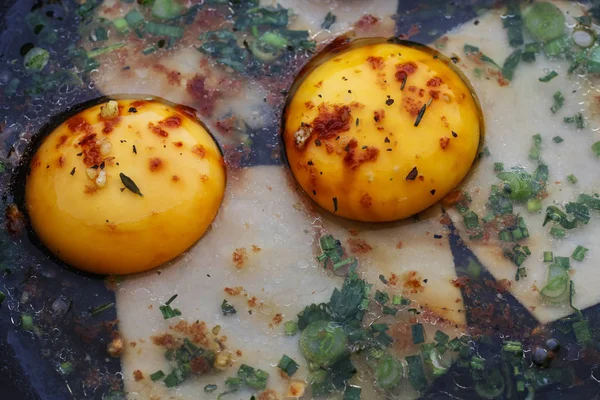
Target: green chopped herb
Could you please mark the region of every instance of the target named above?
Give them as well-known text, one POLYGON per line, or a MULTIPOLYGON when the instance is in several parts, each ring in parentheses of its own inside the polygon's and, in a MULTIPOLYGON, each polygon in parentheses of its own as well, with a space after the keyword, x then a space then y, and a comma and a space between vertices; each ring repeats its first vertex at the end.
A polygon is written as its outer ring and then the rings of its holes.
POLYGON ((553 251, 544 251, 543 256, 543 261, 546 262, 550 262, 550 263, 554 261, 553 251))
POLYGON ((415 390, 423 392, 426 389, 428 385, 423 366, 423 362, 420 355, 415 355, 406 357, 406 360, 408 368, 408 377, 409 381, 415 390))
POLYGON ((552 227, 550 230, 550 234, 554 237, 559 238, 564 238, 566 235, 566 230, 561 228, 556 227, 552 227))
POLYGON ((127 13, 124 17, 129 26, 134 27, 134 28, 142 24, 145 20, 142 14, 136 9, 133 9, 127 13))
POLYGON ((565 209, 567 213, 572 214, 576 220, 586 224, 589 222, 590 218, 589 207, 585 204, 580 203, 576 202, 570 202, 565 205, 565 209))
POLYGON ((175 309, 171 308, 170 303, 179 295, 175 294, 164 304, 166 305, 161 305, 159 308, 162 314, 164 319, 169 319, 181 315, 181 311, 179 309, 175 309))
POLYGON ((500 162, 495 162, 494 165, 494 172, 503 172, 504 170, 504 164, 500 162))
POLYGON ((477 214, 474 211, 470 210, 463 215, 464 222, 467 229, 480 229, 479 218, 477 214))
POLYGON ((90 310, 90 314, 93 316, 109 309, 113 307, 116 304, 113 302, 111 302, 94 308, 90 310))
POLYGON ((105 27, 100 26, 102 27, 97 27, 94 31, 95 36, 95 40, 92 41, 104 41, 108 40, 108 32, 105 27))
POLYGON ((571 174, 567 176, 567 179, 570 183, 575 184, 579 181, 578 180, 576 176, 572 174, 571 174))
POLYGON ((573 323, 572 325, 574 334, 578 343, 582 345, 586 345, 592 341, 592 336, 590 331, 588 322, 582 319, 582 320, 573 323))
POLYGON ((63 375, 67 375, 71 374, 74 370, 74 366, 71 362, 67 361, 60 364, 59 368, 59 372, 63 375))
POLYGON ((533 136, 533 144, 530 150, 529 154, 529 158, 533 160, 539 160, 540 156, 542 139, 540 134, 537 134, 533 136))
POLYGON ((211 393, 217 390, 218 386, 215 384, 209 384, 204 387, 204 392, 207 393, 211 393))
POLYGON ((237 311, 236 310, 233 305, 232 305, 225 299, 224 299, 221 305, 221 310, 223 315, 231 315, 236 314, 237 311))
POLYGON ((589 209, 596 210, 600 211, 600 199, 584 194, 580 194, 577 200, 578 203, 581 203, 586 205, 589 209))
POLYGON ((445 344, 448 342, 449 338, 449 337, 447 334, 440 330, 437 330, 435 334, 434 339, 438 344, 445 344))
MULTIPOLYGON (((567 229, 574 229, 577 225, 577 219, 570 220, 565 213, 555 206, 548 206, 546 210, 546 216, 542 226, 544 226, 551 221, 558 222, 562 228, 567 229)), ((575 209, 571 206, 572 211, 577 211, 581 214, 580 217, 583 218, 584 216, 584 211, 575 209)))
POLYGON ((536 2, 526 9, 523 16, 523 22, 532 37, 542 42, 546 42, 560 37, 564 34, 566 19, 562 11, 552 3, 546 2, 536 2))
POLYGON ((527 208, 528 212, 532 213, 541 210, 542 206, 542 203, 540 199, 534 198, 533 199, 529 199, 527 203, 527 208))
POLYGON ((113 19, 113 24, 119 33, 123 34, 124 35, 129 33, 129 25, 126 19, 124 18, 118 18, 114 20, 113 19))
POLYGON ((513 79, 514 73, 521 59, 522 53, 522 49, 518 49, 511 53, 508 57, 504 62, 502 70, 502 74, 506 79, 510 81, 513 79))
POLYGON ((523 45, 524 41, 523 32, 523 25, 521 13, 520 6, 518 2, 509 2, 507 7, 506 16, 503 20, 503 26, 507 31, 508 38, 510 46, 514 47, 518 47, 523 45))
POLYGON ((388 315, 397 315, 398 311, 398 309, 392 307, 384 306, 382 312, 383 310, 383 314, 388 315))
POLYGON ((94 58, 101 55, 108 53, 123 47, 125 46, 125 42, 119 42, 110 45, 94 49, 88 52, 87 55, 88 58, 94 58))
POLYGON ((531 63, 536 61, 536 57, 539 53, 541 49, 542 46, 538 43, 529 43, 525 45, 522 56, 522 60, 525 62, 531 63))
POLYGON ((558 91, 556 92, 555 92, 553 96, 554 102, 551 108, 552 113, 556 113, 564 104, 565 99, 562 93, 563 92, 558 91))
POLYGON ((548 82, 555 78, 558 74, 555 70, 552 71, 543 77, 539 78, 539 81, 542 82, 548 82))
POLYGON ((172 0, 154 0, 151 12, 153 17, 164 20, 172 19, 180 16, 185 9, 183 6, 176 1, 172 0))
POLYGON ((385 305, 390 299, 388 293, 377 290, 374 296, 374 300, 378 303, 382 305, 385 305))
POLYGON ((25 56, 23 61, 25 69, 30 72, 40 72, 46 66, 49 61, 50 57, 50 53, 46 50, 40 47, 34 47, 30 50, 29 50, 25 56))
POLYGON ((573 252, 571 257, 576 260, 579 261, 583 261, 584 257, 585 259, 586 254, 589 250, 589 249, 582 246, 578 245, 574 251, 573 252))
POLYGON ((297 334, 298 330, 298 323, 295 321, 291 320, 285 322, 284 327, 285 334, 288 336, 293 336, 297 334))
POLYGON ((321 28, 324 29, 329 30, 334 23, 336 22, 337 18, 335 15, 330 12, 328 12, 322 24, 321 23, 321 28))
POLYGON ((568 257, 566 257, 556 256, 554 259, 555 264, 567 270, 571 269, 570 268, 570 261, 568 257))
POLYGON ((577 128, 577 129, 581 129, 585 128, 585 120, 582 114, 580 113, 579 113, 572 117, 564 117, 563 120, 566 123, 571 124, 575 124, 577 128))
POLYGON ((157 51, 158 50, 156 46, 152 45, 150 45, 142 49, 142 54, 147 55, 151 54, 157 51))
POLYGON ((237 374, 240 379, 249 387, 253 389, 260 390, 266 389, 267 381, 269 377, 268 373, 260 369, 255 369, 245 364, 242 364, 239 369, 237 374))
POLYGON ((121 181, 126 188, 133 193, 138 195, 143 198, 143 195, 138 187, 134 181, 130 178, 121 172, 119 175, 121 180, 121 181))
POLYGON ((600 157, 600 141, 596 142, 591 146, 591 148, 594 154, 598 157, 600 157))
POLYGON ((413 344, 419 344, 424 342, 425 341, 424 334, 424 329, 422 324, 419 323, 411 325, 411 329, 413 344))
POLYGON ((225 384, 228 388, 232 389, 236 389, 239 388, 243 384, 243 380, 241 378, 237 377, 229 377, 225 380, 225 384))
POLYGON ((561 143, 565 140, 563 138, 559 136, 556 136, 552 139, 555 143, 559 144, 557 143, 561 143))
POLYGON ((502 68, 492 59, 484 54, 480 51, 479 47, 467 44, 465 44, 463 50, 466 56, 478 56, 481 61, 484 62, 488 63, 501 70, 502 68))
POLYGON ((161 370, 159 370, 154 373, 150 375, 150 377, 152 381, 156 381, 160 380, 165 377, 165 373, 161 370))
POLYGON ((28 331, 32 331, 34 327, 33 323, 33 319, 31 315, 27 314, 23 313, 25 314, 21 314, 21 325, 23 330, 28 331))
POLYGON ((388 284, 388 280, 386 278, 383 274, 380 274, 379 277, 380 281, 386 285, 388 284))
POLYGON ((292 377, 299 368, 299 365, 291 358, 284 354, 278 363, 278 368, 280 368, 287 376, 292 377))
POLYGON ((344 394, 343 400, 360 400, 361 398, 361 391, 362 391, 361 387, 349 385, 347 385, 344 394))

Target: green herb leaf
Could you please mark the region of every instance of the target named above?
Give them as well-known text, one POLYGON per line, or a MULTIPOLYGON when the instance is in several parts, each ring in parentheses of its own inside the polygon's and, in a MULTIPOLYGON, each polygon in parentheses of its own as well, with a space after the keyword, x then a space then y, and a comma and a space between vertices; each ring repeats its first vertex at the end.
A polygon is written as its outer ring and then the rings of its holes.
POLYGON ((551 108, 552 113, 556 113, 564 104, 565 99, 562 93, 563 92, 558 91, 556 92, 555 92, 553 96, 554 102, 551 108))
POLYGON ((143 195, 138 187, 134 181, 123 173, 119 174, 121 180, 123 184, 127 189, 133 193, 138 195, 143 198, 143 195))
POLYGON ((221 310, 223 315, 231 315, 236 314, 237 311, 236 310, 233 305, 232 305, 225 299, 224 299, 221 305, 221 310))
POLYGON ((542 82, 548 82, 555 78, 558 74, 555 70, 552 71, 543 77, 539 78, 539 81, 542 82))
POLYGON ((521 59, 522 53, 522 49, 517 49, 506 59, 503 65, 502 72, 503 76, 510 81, 513 79, 514 73, 521 59))
POLYGON ((337 18, 335 15, 330 12, 328 12, 322 24, 321 23, 321 28, 324 29, 329 30, 332 25, 336 22, 337 18))
POLYGON ((292 377, 299 368, 299 365, 293 359, 288 356, 284 354, 278 363, 278 368, 280 368, 287 376, 292 377))

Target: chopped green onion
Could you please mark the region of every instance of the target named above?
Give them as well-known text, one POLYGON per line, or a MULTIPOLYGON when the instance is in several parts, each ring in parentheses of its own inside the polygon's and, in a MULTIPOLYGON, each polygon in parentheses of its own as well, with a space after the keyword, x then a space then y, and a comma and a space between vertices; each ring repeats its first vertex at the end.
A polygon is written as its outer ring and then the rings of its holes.
POLYGON ((513 200, 522 201, 529 199, 533 193, 532 179, 530 175, 524 171, 520 170, 514 170, 497 174, 497 178, 503 181, 501 188, 501 192, 499 194, 513 200))
POLYGON ((533 199, 529 199, 527 203, 527 208, 528 212, 532 213, 541 210, 542 206, 542 204, 541 200, 536 198, 531 198, 533 199))
POLYGON ((108 40, 108 33, 106 29, 106 28, 102 27, 98 27, 94 30, 95 38, 97 38, 93 41, 104 41, 108 40))
POLYGON ((573 323, 572 325, 573 329, 576 339, 579 344, 584 345, 590 343, 592 339, 592 337, 587 320, 581 320, 573 323))
MULTIPOLYGON (((569 220, 566 214, 557 207, 555 206, 548 206, 546 210, 546 216, 542 226, 544 226, 551 221, 558 222, 562 228, 567 229, 574 229, 577 225, 577 219, 569 220)), ((585 210, 581 209, 571 206, 570 210, 578 213, 580 218, 585 218, 585 210)), ((585 206, 585 204, 581 204, 585 206)))
POLYGON ((555 70, 552 71, 543 77, 539 78, 539 81, 542 82, 548 82, 555 78, 558 74, 555 70))
POLYGON ((572 258, 578 261, 583 261, 587 252, 590 250, 582 246, 578 245, 572 254, 572 258))
POLYGON ((567 176, 567 179, 570 183, 575 184, 579 181, 578 180, 576 176, 572 174, 571 174, 567 176))
POLYGON ((566 20, 562 11, 552 3, 546 2, 536 2, 526 9, 523 16, 523 22, 532 37, 539 41, 546 42, 561 37, 564 33, 566 20))
POLYGON ((157 47, 153 45, 149 45, 142 50, 142 54, 147 55, 151 54, 157 51, 157 47))
POLYGON ((159 370, 154 373, 150 375, 150 379, 153 381, 157 381, 165 377, 165 373, 161 370, 159 370))
POLYGON ((34 47, 30 50, 29 50, 25 56, 23 61, 25 69, 30 72, 40 72, 46 66, 49 61, 50 57, 50 53, 46 50, 40 47, 34 47))
POLYGON ((585 204, 574 202, 570 202, 565 205, 565 209, 567 213, 572 214, 576 220, 580 221, 585 224, 589 223, 590 218, 589 207, 585 204))
POLYGON ((280 360, 277 365, 287 376, 292 377, 299 368, 299 365, 293 359, 288 356, 284 354, 280 360))
POLYGON ((204 388, 204 392, 207 393, 211 393, 217 390, 218 386, 215 384, 207 384, 204 388))
POLYGON ((537 134, 533 136, 533 144, 530 150, 529 154, 529 158, 533 160, 539 160, 540 156, 542 139, 540 134, 537 134))
POLYGON ((242 364, 239 369, 237 374, 240 379, 249 387, 253 389, 260 390, 266 389, 267 381, 269 377, 268 373, 260 369, 255 369, 245 364, 242 364))
POLYGON ((413 344, 419 344, 424 342, 425 341, 424 334, 424 329, 422 323, 419 323, 411 325, 411 329, 413 344))
POLYGON ((372 324, 370 327, 372 331, 376 333, 383 332, 389 330, 389 325, 385 323, 380 323, 378 324, 372 324))
POLYGON ((124 34, 130 33, 129 32, 129 25, 126 19, 124 18, 118 18, 114 20, 113 19, 113 24, 119 33, 124 34))
POLYGON ((509 43, 511 47, 518 47, 524 44, 523 32, 523 25, 521 13, 520 6, 518 2, 510 2, 507 7, 506 18, 503 19, 503 26, 507 31, 509 43))
POLYGON ((589 209, 597 210, 600 211, 600 199, 584 194, 580 194, 577 200, 578 203, 581 203, 587 205, 589 209))
POLYGON ((503 172, 504 170, 504 164, 500 162, 495 162, 494 165, 494 172, 503 172))
POLYGON ((164 319, 169 319, 181 315, 181 311, 179 309, 175 309, 171 308, 170 304, 173 302, 178 295, 174 294, 165 304, 166 305, 161 305, 159 308, 162 314, 164 319))
POLYGON ((175 18, 181 15, 185 8, 176 1, 172 0, 155 0, 151 10, 152 16, 158 19, 166 20, 170 19, 175 18))
POLYGON ((333 268, 334 272, 340 268, 348 266, 350 267, 350 270, 354 270, 358 265, 358 261, 356 257, 352 256, 333 264, 332 268, 333 268))
POLYGON ((403 366, 396 358, 389 354, 385 354, 377 363, 375 374, 375 379, 378 386, 385 390, 396 387, 402 379, 403 375, 403 366))
POLYGON ((471 210, 470 210, 464 214, 463 217, 465 225, 467 229, 476 229, 480 228, 479 219, 477 214, 471 210))
POLYGON ((600 141, 596 142, 591 146, 591 148, 594 154, 598 157, 600 157, 600 141))
POLYGON ((148 22, 145 27, 145 31, 150 34, 156 36, 164 36, 168 37, 179 38, 183 37, 184 31, 183 27, 157 23, 152 22, 148 22))
POLYGON ((390 299, 388 293, 377 290, 374 296, 374 300, 378 303, 382 305, 386 304, 390 299))
POLYGON ((513 79, 514 73, 521 59, 522 51, 520 48, 511 53, 508 57, 504 62, 502 70, 502 74, 506 79, 510 81, 513 79))
POLYGON ((288 336, 293 336, 297 334, 298 330, 298 323, 295 321, 291 320, 285 322, 284 327, 285 334, 288 336))
POLYGON ((481 357, 477 356, 475 356, 471 358, 470 365, 471 369, 478 370, 484 370, 485 368, 485 359, 481 357))
POLYGON ((423 366, 423 362, 420 355, 415 355, 406 357, 406 361, 408 368, 408 377, 409 381, 415 390, 423 392, 426 389, 428 385, 423 366))
POLYGON ((543 256, 543 261, 546 262, 553 262, 554 260, 553 252, 551 251, 544 251, 543 256))
POLYGON ((553 96, 554 102, 551 108, 552 113, 556 113, 564 104, 565 99, 562 93, 563 92, 558 91, 556 92, 555 92, 553 96))
POLYGON ((589 53, 586 59, 586 66, 587 72, 592 73, 600 73, 600 46, 595 46, 589 53))
POLYGON ((543 300, 551 305, 559 305, 564 303, 568 298, 568 293, 570 278, 567 270, 557 264, 551 264, 548 268, 548 273, 547 282, 540 292, 543 300))
POLYGON ((101 55, 108 53, 123 47, 125 46, 125 42, 119 42, 106 46, 98 48, 92 50, 87 53, 88 58, 94 58, 101 55))
POLYGON ((581 129, 585 128, 585 120, 582 114, 580 113, 579 113, 572 117, 564 117, 563 120, 566 123, 571 124, 575 124, 577 128, 577 129, 581 129))
POLYGON ((518 354, 522 352, 523 348, 522 344, 520 342, 514 341, 504 341, 503 343, 502 350, 507 352, 514 353, 518 354))
POLYGON ((133 9, 127 13, 124 17, 129 26, 134 27, 134 28, 142 24, 145 20, 142 14, 136 9, 133 9))
POLYGON ((449 338, 449 336, 445 333, 443 331, 437 330, 435 334, 434 339, 437 343, 441 344, 445 344, 448 342, 449 338))
POLYGON ((74 367, 72 363, 68 361, 60 364, 59 368, 59 372, 63 375, 67 375, 71 374, 74 370, 74 367))
POLYGON ((235 389, 240 388, 243 382, 244 381, 240 378, 236 377, 229 377, 225 380, 225 384, 228 388, 235 389))
POLYGON ((570 261, 568 257, 555 256, 554 261, 556 264, 557 265, 567 270, 571 269, 570 268, 570 261))
POLYGON ((221 305, 221 310, 223 315, 232 315, 237 313, 237 312, 233 305, 232 305, 225 299, 224 299, 221 305))
POLYGON ((559 238, 564 238, 566 235, 566 230, 561 228, 556 227, 552 227, 550 230, 550 234, 554 237, 559 238))
MULTIPOLYGON (((553 40, 548 42, 544 43, 543 47, 545 55, 549 58, 557 58, 563 55, 568 52, 571 47, 572 42, 570 38, 566 35, 553 40)), ((576 65, 573 67, 575 68, 578 66, 576 65)))
POLYGON ((21 318, 22 329, 28 331, 32 331, 34 327, 33 323, 33 319, 31 315, 27 314, 23 314, 22 313, 21 318))
POLYGON ((347 385, 345 389, 344 394, 343 400, 360 400, 361 398, 361 393, 362 389, 361 388, 357 386, 347 385))
POLYGON ((329 30, 332 25, 336 22, 337 18, 335 15, 330 12, 328 12, 322 24, 321 23, 321 28, 324 29, 329 30))
POLYGON ((116 304, 113 302, 112 302, 96 307, 90 311, 91 316, 93 316, 109 309, 113 307, 116 304))
POLYGON ((555 143, 559 144, 557 143, 561 143, 565 140, 563 138, 559 136, 556 136, 552 139, 555 143))

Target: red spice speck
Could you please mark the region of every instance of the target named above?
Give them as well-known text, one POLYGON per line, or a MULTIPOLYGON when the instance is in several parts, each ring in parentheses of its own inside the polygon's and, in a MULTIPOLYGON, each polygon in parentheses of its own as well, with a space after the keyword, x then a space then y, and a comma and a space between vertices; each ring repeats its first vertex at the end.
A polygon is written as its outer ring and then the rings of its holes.
POLYGON ((370 14, 364 14, 354 25, 355 27, 364 30, 373 26, 379 23, 380 19, 370 14))
POLYGON ((385 66, 385 62, 383 58, 384 57, 380 57, 368 56, 367 61, 375 71, 376 70, 383 69, 385 66))
POLYGON ((200 158, 204 158, 206 153, 204 146, 200 145, 195 145, 192 149, 192 153, 193 153, 200 157, 200 158))
POLYGON ((440 147, 444 150, 448 147, 450 140, 451 139, 447 137, 444 137, 440 138, 440 147))
POLYGON ((431 78, 427 83, 427 86, 430 87, 439 87, 442 83, 443 82, 441 78, 437 77, 433 77, 435 78, 431 78))
POLYGON ((151 121, 148 125, 148 128, 155 134, 161 137, 168 137, 169 133, 161 128, 160 126, 154 125, 151 121))
POLYGON ((151 158, 149 161, 149 165, 150 171, 154 172, 155 171, 161 168, 162 164, 163 164, 161 159, 156 157, 155 158, 151 158))
POLYGON ((350 129, 351 115, 350 107, 343 105, 334 105, 331 107, 325 104, 321 104, 318 108, 319 112, 318 116, 314 120, 311 125, 314 131, 320 139, 330 139, 338 135, 339 133, 347 131, 350 129))
POLYGON ((77 132, 89 134, 92 134, 93 131, 91 126, 85 119, 80 116, 74 116, 67 121, 67 125, 70 130, 75 133, 77 132))
POLYGON ((401 82, 416 71, 418 68, 417 64, 411 61, 409 62, 396 65, 396 70, 395 77, 397 81, 401 82))
POLYGON ((374 147, 370 146, 364 149, 358 149, 358 143, 356 139, 352 138, 347 145, 347 152, 344 158, 345 164, 350 168, 354 170, 361 166, 365 162, 375 161, 377 158, 380 150, 374 147))
POLYGON ((364 193, 366 194, 363 194, 360 200, 360 203, 363 208, 367 208, 371 207, 372 203, 372 198, 368 193, 364 193))
POLYGON ((197 74, 195 77, 188 81, 186 88, 188 92, 198 104, 200 114, 207 116, 211 116, 215 107, 215 102, 218 97, 218 91, 207 89, 206 84, 206 77, 197 74))
POLYGON ((182 122, 180 117, 175 115, 167 118, 166 119, 159 122, 159 126, 160 125, 167 128, 178 128, 180 127, 182 122))

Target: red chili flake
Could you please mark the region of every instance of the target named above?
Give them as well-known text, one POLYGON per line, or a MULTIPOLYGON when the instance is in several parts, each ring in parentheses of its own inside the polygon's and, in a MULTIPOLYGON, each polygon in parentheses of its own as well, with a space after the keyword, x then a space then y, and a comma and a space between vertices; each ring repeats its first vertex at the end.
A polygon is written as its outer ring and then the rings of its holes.
POLYGON ((180 178, 176 175, 173 175, 172 178, 173 181, 175 182, 179 181, 180 178))
POLYGON ((320 139, 329 139, 337 135, 342 132, 348 131, 350 129, 351 115, 350 107, 343 105, 334 105, 331 107, 325 104, 321 104, 318 108, 319 112, 318 116, 314 120, 311 124, 313 130, 320 139))
POLYGON ((349 238, 348 237, 347 242, 350 248, 350 251, 354 254, 364 254, 372 250, 372 248, 365 240, 356 238, 349 238))
POLYGON ((429 80, 426 85, 429 87, 438 87, 443 83, 442 79, 438 77, 434 77, 429 80))
POLYGON ((378 123, 378 122, 382 121, 385 117, 385 110, 381 109, 374 111, 374 121, 378 123))
POLYGON ((78 144, 82 146, 83 154, 83 161, 86 166, 98 165, 102 162, 102 158, 100 150, 100 146, 97 144, 96 137, 96 133, 86 135, 84 138, 82 138, 78 144))
POLYGON ((63 167, 65 163, 65 158, 64 156, 60 156, 58 160, 58 163, 59 167, 63 167))
POLYGON ((355 27, 361 29, 365 29, 370 28, 378 23, 379 23, 379 18, 376 17, 370 14, 364 14, 354 25, 355 27))
POLYGON ((192 152, 197 155, 201 158, 204 158, 206 152, 205 148, 201 145, 196 145, 192 148, 192 152))
POLYGON ((436 90, 430 90, 429 93, 432 98, 436 100, 440 98, 439 97, 440 91, 436 90))
POLYGON ((383 69, 385 66, 385 62, 383 57, 376 57, 370 56, 367 58, 367 62, 369 62, 372 68, 375 70, 383 69))
POLYGON ((177 147, 182 147, 183 145, 184 144, 180 141, 176 142, 173 142, 173 145, 177 147))
POLYGON ((104 120, 104 127, 102 131, 104 134, 108 134, 113 131, 114 127, 117 126, 120 121, 120 117, 116 117, 116 118, 104 120))
POLYGON ((150 171, 154 172, 155 171, 161 168, 162 164, 163 164, 161 159, 156 157, 155 158, 151 158, 149 161, 149 165, 150 171))
POLYGON ((361 207, 367 208, 371 207, 372 203, 372 198, 368 193, 364 193, 360 200, 361 207))
POLYGON ((442 137, 444 138, 440 138, 440 147, 444 150, 448 147, 450 140, 450 138, 446 137, 442 137))
POLYGON ((159 122, 159 126, 160 125, 167 128, 178 128, 180 127, 182 122, 180 117, 178 116, 171 116, 159 122))
POLYGON ((373 161, 377 159, 379 153, 379 149, 371 146, 361 149, 357 149, 358 143, 356 139, 352 138, 346 147, 347 154, 345 155, 344 160, 345 164, 350 168, 354 170, 358 168, 362 164, 366 162, 373 161))
POLYGON ((406 63, 399 64, 395 66, 396 70, 395 76, 397 81, 402 82, 407 77, 415 72, 418 68, 417 64, 411 61, 406 63))
POLYGON ((410 97, 408 97, 404 99, 404 107, 405 109, 411 116, 416 117, 419 113, 424 104, 420 101, 410 97))
POLYGON ((144 379, 143 373, 139 370, 135 370, 133 373, 134 379, 136 382, 144 379))
POLYGON ((67 140, 69 138, 65 135, 62 135, 59 139, 57 145, 56 144, 56 149, 60 148, 67 140))
POLYGON ((205 116, 209 116, 213 113, 216 101, 219 96, 219 92, 215 90, 210 90, 206 88, 206 78, 200 75, 196 75, 195 77, 188 81, 186 89, 198 104, 200 113, 205 116))
POLYGON ((168 137, 169 133, 158 126, 153 124, 151 121, 148 125, 148 128, 155 134, 162 137, 168 137))
POLYGON ((305 102, 305 107, 309 110, 313 109, 315 106, 313 102, 312 101, 309 101, 305 102))
POLYGON ((93 133, 93 131, 91 126, 86 120, 79 116, 74 116, 67 121, 67 125, 69 129, 73 132, 80 132, 88 134, 88 135, 93 133))

